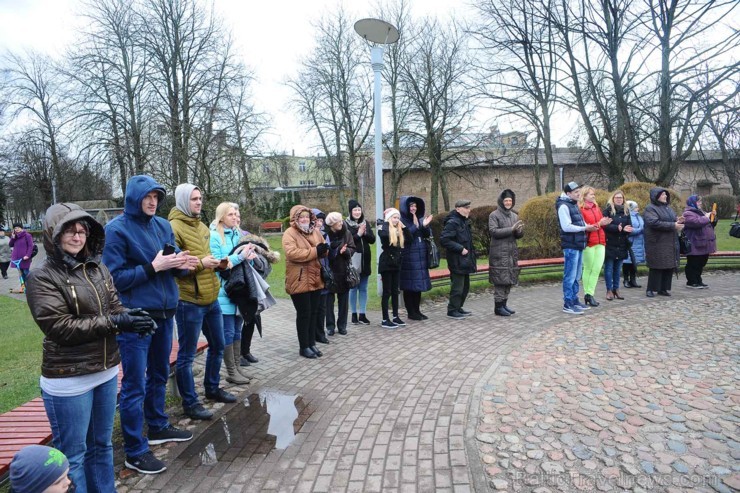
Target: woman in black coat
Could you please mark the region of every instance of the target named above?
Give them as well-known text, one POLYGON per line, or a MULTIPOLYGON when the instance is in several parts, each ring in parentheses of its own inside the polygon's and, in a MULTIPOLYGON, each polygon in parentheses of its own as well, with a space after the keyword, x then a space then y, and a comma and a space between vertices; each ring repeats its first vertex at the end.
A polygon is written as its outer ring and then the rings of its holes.
POLYGON ((368 292, 368 282, 371 271, 371 252, 370 245, 375 243, 375 237, 370 224, 364 217, 364 213, 362 207, 356 199, 350 199, 348 205, 349 215, 345 221, 346 226, 353 238, 356 249, 353 259, 353 263, 359 259, 360 285, 349 290, 349 307, 351 311, 351 324, 362 324, 369 325, 370 323, 366 316, 368 292))
POLYGON ((403 292, 404 303, 408 314, 408 318, 412 320, 427 320, 427 316, 421 313, 420 309, 421 293, 431 289, 431 282, 429 274, 427 256, 427 243, 425 239, 431 237, 431 229, 429 225, 433 216, 425 216, 425 203, 421 198, 412 196, 401 196, 399 203, 399 210, 401 217, 401 221, 411 238, 403 253, 400 277, 400 288, 403 292))
POLYGON ((336 318, 336 329, 339 334, 346 335, 347 331, 348 302, 350 286, 347 282, 347 276, 352 256, 355 251, 355 244, 349 231, 339 212, 331 212, 325 217, 326 233, 330 243, 329 254, 329 262, 334 278, 334 286, 327 299, 327 312, 333 312, 335 294, 338 302, 338 310, 336 318))
POLYGON ((654 297, 656 293, 663 296, 670 296, 670 292, 673 272, 678 266, 679 256, 678 233, 684 228, 684 217, 677 218, 675 213, 670 206, 670 195, 666 189, 657 187, 650 190, 650 203, 645 209, 643 215, 645 226, 645 243, 646 259, 649 270, 648 284, 646 293, 647 297, 654 297))
POLYGON ((633 231, 630 213, 626 210, 624 193, 620 190, 616 190, 612 195, 603 211, 603 216, 611 218, 612 222, 605 226, 606 240, 604 272, 607 293, 606 300, 616 299, 620 300, 624 299, 619 292, 621 264, 629 256, 629 234, 633 231))
POLYGON ((381 325, 384 328, 394 329, 407 325, 399 316, 399 306, 398 299, 400 279, 400 272, 403 255, 411 237, 407 229, 400 220, 400 212, 394 208, 389 208, 384 213, 384 223, 379 227, 378 234, 382 247, 382 252, 379 259, 378 271, 382 276, 383 291, 381 296, 383 317, 381 325), (388 305, 391 300, 393 318, 389 317, 388 305))

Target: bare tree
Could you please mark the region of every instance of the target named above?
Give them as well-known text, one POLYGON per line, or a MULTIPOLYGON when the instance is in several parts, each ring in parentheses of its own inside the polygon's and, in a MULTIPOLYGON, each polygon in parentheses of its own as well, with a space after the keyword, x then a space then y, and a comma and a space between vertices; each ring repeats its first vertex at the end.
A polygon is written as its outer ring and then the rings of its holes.
POLYGON ((187 181, 199 172, 189 173, 189 159, 195 155, 192 142, 194 129, 198 124, 196 117, 201 116, 201 123, 207 124, 211 112, 215 111, 213 91, 214 81, 222 75, 224 55, 220 41, 223 33, 212 11, 205 8, 195 0, 147 0, 141 15, 146 28, 143 43, 152 59, 152 73, 150 77, 153 88, 166 109, 161 116, 166 126, 170 144, 170 169, 167 175, 171 185, 187 181))
POLYGON ((442 27, 437 20, 424 19, 411 36, 411 41, 402 63, 401 81, 403 85, 404 97, 408 98, 412 109, 409 115, 408 148, 416 147, 424 150, 419 157, 430 169, 431 179, 431 197, 429 210, 433 213, 438 212, 440 191, 445 209, 450 208, 446 173, 455 173, 455 166, 467 166, 475 157, 479 142, 464 141, 461 136, 469 132, 473 113, 473 107, 466 83, 470 62, 466 49, 466 36, 454 22, 442 27))
POLYGON ((148 55, 140 44, 140 38, 143 34, 141 20, 131 3, 123 0, 102 0, 87 4, 85 11, 86 27, 82 35, 82 40, 68 53, 67 74, 75 83, 76 117, 79 121, 79 133, 86 137, 90 146, 96 147, 101 155, 112 154, 123 194, 129 176, 144 173, 149 145, 144 127, 151 110, 148 83, 148 55))
POLYGON ((681 162, 693 152, 705 127, 716 109, 733 99, 740 91, 740 84, 735 84, 734 89, 720 98, 715 98, 709 106, 701 109, 702 101, 725 81, 737 81, 740 74, 740 62, 732 54, 738 51, 740 32, 732 23, 740 4, 734 0, 645 0, 649 14, 649 26, 652 32, 653 45, 660 54, 660 69, 655 75, 657 89, 658 140, 659 164, 656 176, 637 175, 642 179, 652 178, 659 185, 670 185, 677 174, 681 162))
MULTIPOLYGON (((478 48, 476 85, 484 97, 492 102, 500 113, 524 120, 535 129, 537 136, 537 150, 542 141, 546 162, 546 181, 545 192, 555 191, 555 171, 551 123, 557 100, 556 95, 560 77, 558 54, 559 46, 547 13, 553 8, 554 0, 522 0, 518 2, 510 2, 502 0, 489 0, 476 5, 480 14, 479 21, 470 28, 479 44, 478 48)), ((535 166, 537 185, 539 191, 539 166, 535 166)))
POLYGON ((380 6, 379 17, 389 19, 393 25, 398 28, 400 36, 398 42, 387 46, 384 55, 385 60, 383 73, 385 101, 390 107, 391 128, 383 135, 383 146, 389 157, 390 169, 390 192, 389 203, 394 203, 399 195, 399 189, 403 176, 413 169, 413 166, 418 160, 423 148, 409 146, 407 123, 412 109, 411 103, 403 90, 401 78, 403 61, 407 58, 406 54, 413 29, 411 25, 410 5, 404 0, 400 0, 380 6))
MULTIPOLYGON (((61 107, 63 98, 63 90, 58 70, 49 58, 33 52, 27 52, 24 57, 11 53, 5 57, 6 73, 6 82, 4 93, 4 99, 14 118, 26 119, 28 124, 25 132, 35 134, 35 141, 43 147, 49 160, 51 178, 57 183, 61 183, 60 148, 59 139, 65 122, 63 118, 64 111, 61 107)), ((53 194, 49 198, 49 203, 53 203, 53 194)))
POLYGON ((644 30, 640 20, 644 14, 636 8, 634 0, 560 0, 555 3, 547 18, 560 37, 561 57, 568 74, 568 80, 560 85, 563 89, 562 102, 579 113, 592 151, 609 183, 609 188, 616 188, 624 182, 625 172, 630 169, 639 172, 638 138, 639 130, 635 125, 635 108, 640 106, 636 93, 638 84, 648 78, 642 67, 646 57, 644 30))
POLYGON ((740 196, 740 110, 740 98, 737 94, 734 98, 712 112, 707 122, 708 127, 712 137, 714 137, 716 148, 720 151, 723 170, 727 176, 734 196, 740 196))
POLYGON ((240 191, 245 198, 247 206, 251 212, 257 209, 253 192, 251 161, 250 158, 258 154, 257 149, 260 138, 267 127, 267 122, 264 115, 256 110, 252 103, 251 84, 253 80, 252 74, 244 68, 237 70, 238 75, 233 83, 228 86, 227 91, 225 117, 227 124, 226 129, 231 140, 231 152, 232 162, 239 172, 240 191))
POLYGON ((358 197, 360 167, 364 162, 360 157, 360 152, 372 128, 373 118, 372 91, 372 76, 366 58, 366 51, 359 38, 354 32, 345 11, 340 8, 335 14, 323 18, 317 25, 318 36, 316 48, 302 63, 299 73, 288 81, 288 86, 294 91, 294 101, 304 122, 318 134, 322 149, 327 158, 335 183, 340 186, 340 201, 345 202, 343 184, 348 183, 352 197, 358 197))

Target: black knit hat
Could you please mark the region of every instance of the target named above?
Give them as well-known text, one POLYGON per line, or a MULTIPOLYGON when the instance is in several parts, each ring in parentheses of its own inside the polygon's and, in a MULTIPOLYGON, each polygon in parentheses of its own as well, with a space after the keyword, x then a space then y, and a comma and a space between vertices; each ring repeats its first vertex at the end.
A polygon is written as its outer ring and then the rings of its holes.
POLYGON ((352 210, 357 207, 358 207, 362 208, 361 204, 355 199, 350 199, 348 202, 348 212, 351 217, 352 210))

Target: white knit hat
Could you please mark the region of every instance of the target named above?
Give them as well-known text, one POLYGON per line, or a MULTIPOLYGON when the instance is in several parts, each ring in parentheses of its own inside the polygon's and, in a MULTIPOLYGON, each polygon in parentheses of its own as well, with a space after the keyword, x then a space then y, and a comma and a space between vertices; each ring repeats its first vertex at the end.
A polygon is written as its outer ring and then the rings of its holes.
POLYGON ((389 222, 392 216, 395 215, 399 215, 400 218, 400 213, 398 209, 394 208, 389 208, 384 211, 384 218, 385 222, 389 222))

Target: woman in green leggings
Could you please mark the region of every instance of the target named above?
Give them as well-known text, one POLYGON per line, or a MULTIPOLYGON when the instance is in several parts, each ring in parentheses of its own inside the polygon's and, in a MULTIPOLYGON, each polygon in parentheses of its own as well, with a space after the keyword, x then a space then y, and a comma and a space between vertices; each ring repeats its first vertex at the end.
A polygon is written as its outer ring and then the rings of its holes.
POLYGON ((583 253, 583 267, 582 280, 585 296, 585 304, 595 307, 600 305, 595 299, 594 295, 599 276, 605 257, 605 249, 606 239, 603 227, 611 222, 611 218, 604 218, 600 209, 595 201, 595 190, 591 187, 585 187, 582 193, 579 206, 586 225, 594 225, 598 227, 595 231, 587 232, 587 246, 583 253))

